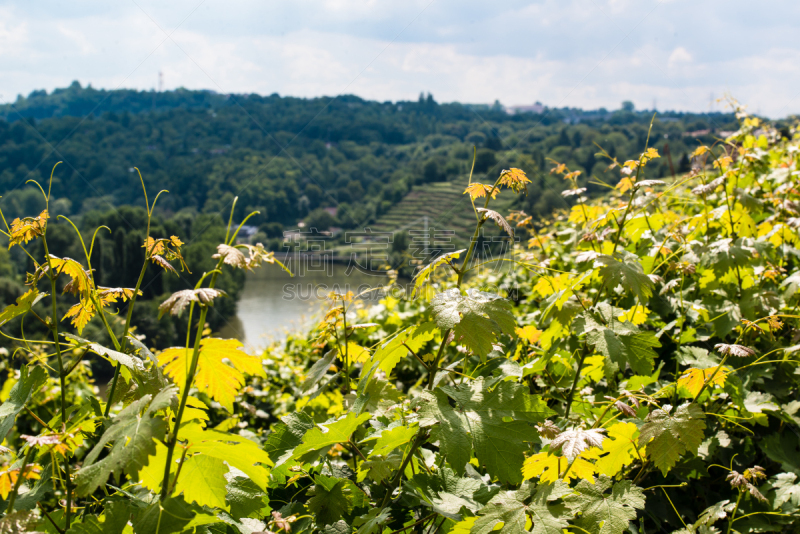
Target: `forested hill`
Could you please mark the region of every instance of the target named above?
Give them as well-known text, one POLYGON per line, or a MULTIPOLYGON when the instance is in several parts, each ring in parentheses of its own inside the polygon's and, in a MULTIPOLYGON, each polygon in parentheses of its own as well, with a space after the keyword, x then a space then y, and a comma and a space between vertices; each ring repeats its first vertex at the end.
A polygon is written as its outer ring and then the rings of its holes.
MULTIPOLYGON (((431 96, 410 102, 374 102, 351 96, 309 99, 252 95, 223 95, 208 91, 141 92, 129 90, 104 91, 74 84, 49 94, 40 90, 0 107, 0 163, 1 205, 7 218, 38 213, 41 195, 23 183, 30 179, 45 180, 55 161, 64 160, 54 176, 53 197, 64 199, 54 206, 54 212, 75 215, 140 201, 140 186, 133 167, 139 167, 150 190, 169 189, 158 202, 163 214, 225 211, 235 194, 241 196, 241 212, 257 209, 262 213, 254 223, 271 235, 305 217, 317 226, 358 227, 375 220, 405 196, 414 184, 450 180, 468 173, 473 146, 478 147, 476 174, 496 176, 500 169, 515 166, 526 170, 534 182, 521 207, 537 215, 565 205, 560 180, 549 175, 548 157, 568 164, 572 170, 582 170, 582 184, 593 174, 605 180, 608 162, 597 157, 598 145, 622 160, 642 152, 652 112, 552 109, 539 113, 508 114, 502 107, 436 103, 431 96), (323 207, 339 207, 334 218, 323 207)), ((721 131, 737 129, 732 115, 663 113, 656 120, 650 142, 661 150, 668 141, 674 171, 686 170, 688 153, 701 141, 708 143, 721 131)), ((655 174, 670 174, 670 158, 653 161, 655 174)), ((588 184, 590 193, 599 186, 588 184)))

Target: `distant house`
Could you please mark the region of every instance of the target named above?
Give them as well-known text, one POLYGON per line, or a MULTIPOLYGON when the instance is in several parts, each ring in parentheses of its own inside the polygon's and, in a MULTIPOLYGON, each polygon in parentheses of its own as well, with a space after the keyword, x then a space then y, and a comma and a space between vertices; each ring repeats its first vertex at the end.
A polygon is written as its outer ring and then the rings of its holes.
POLYGON ((505 112, 511 115, 522 113, 532 113, 539 114, 543 113, 545 109, 544 105, 537 101, 537 102, 532 105, 515 106, 505 107, 505 112))
POLYGON ((701 129, 703 130, 699 130, 688 132, 684 132, 683 135, 684 136, 694 137, 695 138, 707 135, 711 133, 711 129, 701 129))
POLYGON ((245 239, 248 239, 254 235, 258 230, 257 226, 247 225, 242 225, 239 231, 238 237, 245 239))
POLYGON ((336 207, 327 207, 323 209, 334 218, 336 217, 338 212, 338 208, 336 207))

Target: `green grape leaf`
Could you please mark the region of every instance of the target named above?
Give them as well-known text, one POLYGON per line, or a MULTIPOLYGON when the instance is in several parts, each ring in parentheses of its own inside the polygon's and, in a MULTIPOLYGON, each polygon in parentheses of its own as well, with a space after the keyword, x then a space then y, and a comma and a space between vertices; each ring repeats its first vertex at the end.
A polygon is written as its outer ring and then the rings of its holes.
POLYGON ((470 288, 465 296, 457 289, 450 289, 436 295, 432 301, 433 314, 437 325, 443 329, 452 329, 456 340, 460 342, 484 359, 491 352, 493 341, 502 333, 512 334, 516 327, 516 322, 511 310, 511 302, 497 295, 470 288))
POLYGON ((572 492, 567 484, 560 481, 553 484, 540 484, 532 496, 533 485, 526 483, 518 491, 503 491, 494 496, 485 507, 478 512, 479 516, 475 521, 471 530, 471 534, 486 534, 498 530, 497 526, 502 523, 501 533, 512 534, 529 533, 525 530, 526 518, 530 517, 533 524, 532 534, 559 534, 569 526, 567 519, 572 515, 564 504, 551 504, 552 502, 562 498, 572 492))
POLYGON ((618 363, 622 369, 627 363, 636 374, 647 375, 652 373, 657 354, 653 348, 662 346, 653 332, 641 330, 630 322, 620 322, 613 316, 614 310, 609 306, 599 305, 600 312, 607 320, 607 325, 602 324, 589 314, 585 314, 581 317, 583 329, 587 336, 587 340, 599 352, 609 360, 618 363))
POLYGON ((733 504, 728 500, 723 500, 705 509, 700 515, 697 521, 695 522, 694 527, 705 526, 712 526, 716 521, 721 520, 726 518, 728 513, 732 510, 733 504))
POLYGON ((264 449, 276 466, 271 470, 271 477, 280 483, 284 483, 286 479, 290 474, 289 469, 292 464, 293 450, 302 444, 303 436, 314 427, 313 419, 303 412, 295 412, 282 417, 280 423, 273 427, 272 431, 267 438, 264 449))
POLYGON ((325 375, 338 354, 338 351, 334 349, 327 353, 313 365, 307 374, 306 378, 301 387, 301 391, 304 393, 308 391, 316 385, 325 375))
MULTIPOLYGON (((190 423, 181 428, 180 438, 189 442, 190 451, 223 461, 246 474, 259 488, 266 489, 269 480, 269 471, 265 466, 269 466, 273 463, 268 454, 260 448, 258 444, 244 437, 211 429, 203 429, 198 423, 190 423)), ((223 479, 220 483, 224 487, 225 483, 223 479)))
POLYGON ((273 462, 277 465, 281 463, 281 459, 285 457, 287 453, 291 451, 302 443, 304 435, 314 427, 313 419, 304 412, 296 412, 287 415, 281 418, 281 423, 275 426, 269 435, 265 444, 264 448, 273 462))
POLYGON ((173 386, 162 391, 152 399, 147 395, 131 404, 116 416, 95 447, 89 452, 84 460, 83 467, 75 474, 76 491, 79 496, 88 495, 105 482, 112 473, 118 476, 124 471, 134 479, 142 467, 148 464, 148 456, 156 454, 155 439, 163 439, 167 425, 162 418, 154 416, 157 412, 169 406, 177 391, 173 386), (98 461, 100 455, 110 445, 106 456, 98 461))
POLYGON ((84 347, 113 362, 121 364, 135 374, 142 374, 145 370, 143 363, 139 358, 107 348, 97 343, 94 343, 84 338, 68 333, 61 334, 68 339, 76 342, 78 346, 84 347))
POLYGON ((428 341, 432 340, 436 331, 436 326, 430 322, 426 322, 419 325, 413 326, 399 333, 388 341, 383 343, 375 352, 371 361, 377 363, 379 367, 388 377, 401 359, 409 354, 409 348, 417 353, 428 341))
POLYGON ((377 534, 382 531, 382 525, 386 524, 391 518, 389 509, 372 508, 369 513, 358 517, 354 520, 353 525, 358 527, 356 534, 377 534))
POLYGON ((620 259, 607 255, 601 255, 595 258, 595 264, 604 265, 599 270, 599 274, 610 288, 620 285, 637 297, 640 303, 646 303, 652 295, 655 286, 652 280, 645 274, 637 256, 626 251, 617 252, 620 259))
POLYGON ((637 510, 644 509, 645 497, 641 489, 627 480, 616 483, 609 477, 601 475, 594 484, 582 479, 574 489, 576 493, 565 498, 565 503, 576 512, 580 512, 580 516, 574 520, 575 525, 592 534, 621 534, 628 529, 629 522, 637 517, 637 510), (611 488, 611 494, 606 493, 611 488))
POLYGON ((450 406, 448 398, 443 392, 437 389, 432 393, 425 390, 415 401, 415 406, 419 408, 420 426, 424 428, 436 425, 431 436, 431 440, 438 440, 442 451, 450 466, 459 474, 463 473, 465 465, 470 459, 471 442, 468 436, 468 430, 462 417, 450 406))
POLYGON ((72 524, 68 532, 71 534, 122 534, 129 520, 131 514, 128 504, 121 501, 111 501, 105 507, 103 515, 103 521, 100 521, 98 516, 86 515, 82 523, 76 523, 72 524))
POLYGON ((19 495, 14 505, 14 510, 31 510, 37 507, 38 502, 45 500, 46 496, 53 493, 54 490, 52 480, 52 464, 49 464, 43 471, 31 490, 23 494, 19 495))
POLYGON ((360 473, 366 472, 367 476, 376 483, 380 483, 391 476, 393 472, 399 468, 402 462, 402 457, 398 454, 394 454, 385 459, 379 458, 365 461, 359 466, 360 473))
POLYGON ((650 413, 641 429, 638 441, 640 447, 646 445, 648 454, 664 475, 674 466, 679 457, 687 451, 696 454, 699 446, 703 439, 706 426, 704 421, 705 415, 701 408, 694 403, 682 404, 671 416, 671 406, 667 405, 650 413))
POLYGON ((237 476, 233 476, 226 486, 227 492, 226 500, 230 508, 231 515, 235 518, 245 518, 255 514, 265 507, 263 499, 264 493, 255 483, 248 478, 237 476))
MULTIPOLYGON (((490 475, 498 477, 501 481, 515 484, 522 481, 521 471, 527 442, 538 440, 538 436, 531 428, 530 423, 541 422, 554 413, 539 396, 530 395, 528 387, 510 382, 502 382, 493 389, 489 389, 483 378, 456 387, 443 385, 440 389, 457 403, 454 410, 460 421, 460 428, 468 430, 472 445, 479 462, 485 466, 490 475)), ((437 402, 436 408, 430 408, 445 413, 441 402, 437 402)), ((460 471, 456 464, 452 464, 456 471, 460 471)))
POLYGON ((179 497, 171 497, 163 501, 157 500, 139 512, 133 522, 133 529, 135 534, 169 534, 181 532, 195 516, 195 512, 179 497))
POLYGON ((38 293, 35 289, 31 289, 16 299, 16 304, 11 304, 0 312, 0 326, 2 326, 14 318, 24 314, 28 311, 40 300, 48 294, 44 293, 38 293))
POLYGON ((295 448, 293 455, 294 458, 299 458, 306 453, 319 450, 325 447, 344 442, 348 442, 351 436, 357 427, 371 418, 371 414, 368 413, 357 416, 352 411, 337 421, 324 425, 328 432, 323 433, 319 428, 314 428, 307 432, 304 437, 301 445, 295 448))
POLYGON ((525 504, 514 497, 514 492, 504 492, 502 496, 497 496, 486 506, 479 511, 479 517, 475 521, 470 532, 473 534, 489 534, 493 532, 498 532, 501 534, 523 534, 527 532, 525 529, 526 517, 526 508, 525 504), (502 524, 502 528, 496 529, 497 524, 502 524))
POLYGON ((529 506, 528 511, 532 519, 533 525, 532 534, 561 534, 569 525, 563 514, 566 509, 564 505, 548 505, 545 503, 533 501, 529 506))
POLYGON ((24 365, 20 370, 20 379, 11 387, 8 399, 0 405, 0 442, 3 441, 13 426, 17 415, 21 412, 34 393, 40 389, 47 379, 47 373, 43 367, 38 366, 24 365))
POLYGON ((434 273, 435 269, 446 262, 451 262, 461 256, 459 255, 467 250, 465 249, 464 249, 442 254, 435 259, 429 264, 420 270, 416 275, 414 279, 415 285, 415 290, 422 286, 432 275, 434 273))
POLYGON ((800 485, 797 480, 797 475, 794 473, 779 473, 773 477, 764 489, 767 494, 772 497, 773 508, 783 508, 784 512, 793 513, 797 512, 800 507, 800 485))
MULTIPOLYGON (((401 446, 406 444, 414 438, 418 430, 416 426, 399 426, 391 429, 386 429, 376 438, 377 440, 369 456, 386 455, 401 446)), ((367 439, 373 439, 372 437, 367 439)))
POLYGON ((759 441, 759 446, 766 455, 772 460, 780 464, 784 471, 789 471, 800 472, 800 460, 797 453, 800 448, 800 440, 794 432, 782 432, 769 435, 759 441))
POLYGON ((188 503, 195 503, 200 506, 208 506, 214 508, 228 509, 226 502, 227 489, 225 476, 228 472, 229 468, 224 461, 204 454, 198 454, 186 458, 183 463, 178 481, 175 486, 175 493, 183 493, 184 500, 188 503))
POLYGON ((318 474, 315 478, 315 485, 308 493, 311 497, 307 504, 308 508, 314 515, 317 524, 326 525, 337 522, 344 513, 349 513, 355 508, 368 502, 367 498, 363 493, 352 481, 318 474))

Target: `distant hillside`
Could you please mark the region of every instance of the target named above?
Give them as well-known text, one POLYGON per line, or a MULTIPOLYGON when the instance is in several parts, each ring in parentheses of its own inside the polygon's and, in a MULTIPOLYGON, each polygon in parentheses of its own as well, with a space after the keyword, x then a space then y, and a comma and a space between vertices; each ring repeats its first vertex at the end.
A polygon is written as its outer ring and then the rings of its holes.
MULTIPOLYGON (((582 172, 582 184, 592 175, 604 178, 608 162, 597 157, 598 144, 623 161, 643 150, 652 113, 620 110, 543 109, 541 113, 506 113, 501 106, 476 106, 438 103, 430 96, 409 102, 374 102, 352 96, 306 99, 270 95, 222 95, 207 91, 176 90, 158 93, 127 90, 105 91, 75 84, 48 94, 41 90, 0 108, 0 157, 0 204, 7 217, 32 214, 41 208, 39 194, 23 186, 27 179, 45 180, 56 161, 65 162, 56 170, 53 195, 60 200, 54 211, 76 215, 126 204, 141 204, 139 182, 133 167, 139 167, 150 190, 168 189, 158 202, 164 215, 224 212, 237 194, 241 212, 257 209, 262 213, 252 221, 266 236, 279 237, 282 228, 305 218, 319 226, 360 227, 385 218, 417 185, 466 180, 474 145, 478 150, 476 180, 491 180, 505 167, 523 168, 533 180, 528 197, 517 206, 537 215, 567 204, 560 194, 564 184, 549 174, 552 158, 582 172), (335 217, 328 214, 325 207, 338 207, 335 217)), ((711 142, 716 132, 737 128, 732 115, 659 113, 650 142, 662 151, 667 142, 672 155, 651 163, 655 175, 678 172, 689 164, 686 155, 700 142, 711 142)), ((591 194, 598 186, 587 184, 591 194)))

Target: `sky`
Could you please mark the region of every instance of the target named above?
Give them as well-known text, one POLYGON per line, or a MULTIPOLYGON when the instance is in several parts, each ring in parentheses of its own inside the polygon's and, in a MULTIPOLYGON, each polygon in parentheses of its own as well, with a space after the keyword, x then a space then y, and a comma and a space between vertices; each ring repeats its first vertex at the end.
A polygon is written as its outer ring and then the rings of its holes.
POLYGON ((617 109, 623 100, 632 100, 638 109, 705 111, 726 109, 717 99, 729 94, 748 106, 749 111, 776 118, 800 112, 800 3, 795 0, 557 0, 527 1, 505 0, 232 0, 0 1, 0 102, 11 102, 33 90, 65 87, 74 80, 100 88, 156 89, 161 71, 164 88, 210 89, 223 93, 252 93, 307 97, 353 94, 378 101, 416 99, 421 92, 431 93, 438 102, 501 103, 506 106, 527 105, 539 101, 548 106, 617 109))

